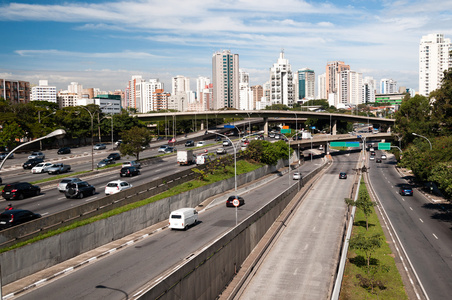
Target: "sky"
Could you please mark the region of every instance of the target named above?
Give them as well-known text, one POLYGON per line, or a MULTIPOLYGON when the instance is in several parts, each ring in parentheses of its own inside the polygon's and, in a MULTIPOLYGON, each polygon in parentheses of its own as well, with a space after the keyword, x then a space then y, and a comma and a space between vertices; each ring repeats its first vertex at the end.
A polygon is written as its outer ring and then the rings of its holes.
POLYGON ((324 73, 327 62, 339 60, 349 65, 352 70, 374 78, 378 87, 381 78, 391 78, 401 86, 418 90, 418 53, 421 36, 431 33, 441 33, 452 39, 452 0, 401 0, 397 1, 375 0, 336 1, 268 0, 151 0, 129 1, 98 0, 90 1, 56 0, 8 1, 0 0, 0 25, 2 40, 0 51, 0 78, 27 81, 37 85, 40 80, 48 80, 49 84, 63 90, 72 82, 77 82, 85 88, 99 88, 104 91, 124 90, 133 75, 140 75, 146 80, 158 78, 165 86, 165 91, 171 92, 171 78, 178 75, 189 76, 193 90, 198 76, 212 77, 212 56, 216 51, 228 50, 239 55, 240 68, 250 73, 250 85, 263 84, 270 79, 270 70, 282 51, 290 63, 293 71, 303 68, 311 68, 317 76, 324 73))

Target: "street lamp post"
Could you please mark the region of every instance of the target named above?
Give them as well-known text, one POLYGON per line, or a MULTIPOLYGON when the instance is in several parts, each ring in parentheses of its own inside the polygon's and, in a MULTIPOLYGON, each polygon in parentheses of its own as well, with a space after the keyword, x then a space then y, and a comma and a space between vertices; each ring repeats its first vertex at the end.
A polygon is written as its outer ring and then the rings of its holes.
MULTIPOLYGON (((98 113, 98 127, 99 139, 99 143, 101 143, 101 136, 100 121, 100 110, 98 113)), ((99 107, 99 109, 106 108, 104 107, 110 106, 113 104, 110 102, 106 103, 108 104, 99 107)))
POLYGON ((93 123, 93 114, 84 106, 79 106, 82 108, 86 110, 89 114, 91 118, 91 157, 92 167, 91 171, 95 170, 94 169, 94 145, 93 140, 94 140, 93 123))
POLYGON ((218 135, 219 135, 225 138, 230 142, 233 147, 234 151, 234 175, 235 187, 235 191, 237 191, 237 177, 236 160, 236 148, 230 139, 230 138, 225 135, 212 131, 208 131, 208 133, 212 133, 218 135))
POLYGON ((417 134, 413 132, 412 135, 421 137, 427 140, 430 146, 430 150, 432 150, 432 145, 430 141, 427 137, 417 134))

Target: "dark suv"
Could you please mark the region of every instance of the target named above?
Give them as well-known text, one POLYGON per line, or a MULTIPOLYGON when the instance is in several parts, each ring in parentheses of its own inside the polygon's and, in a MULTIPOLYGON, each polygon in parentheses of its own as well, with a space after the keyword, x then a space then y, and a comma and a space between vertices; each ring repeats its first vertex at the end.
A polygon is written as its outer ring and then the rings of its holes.
POLYGON ((17 209, 13 209, 11 210, 7 210, 0 214, 0 230, 1 230, 17 225, 33 220, 40 218, 42 216, 39 214, 37 214, 27 210, 17 209))
POLYGON ((40 158, 35 158, 33 159, 28 159, 23 165, 23 169, 31 169, 38 164, 44 162, 44 160, 40 158))
POLYGON ((3 188, 2 193, 3 198, 8 199, 6 200, 13 199, 24 199, 25 197, 29 197, 36 196, 40 195, 41 191, 40 187, 35 185, 31 185, 30 183, 26 182, 18 182, 14 183, 8 184, 3 188))
POLYGON ((140 171, 135 167, 131 166, 129 167, 125 167, 121 168, 120 173, 120 177, 130 177, 141 174, 140 173, 140 171))
POLYGON ((66 187, 65 194, 66 198, 77 198, 81 199, 86 196, 93 195, 96 193, 95 188, 94 186, 85 181, 79 181, 81 182, 76 182, 68 183, 66 187))
POLYGON ((114 160, 120 160, 121 158, 120 154, 118 153, 112 153, 108 155, 107 159, 114 160))

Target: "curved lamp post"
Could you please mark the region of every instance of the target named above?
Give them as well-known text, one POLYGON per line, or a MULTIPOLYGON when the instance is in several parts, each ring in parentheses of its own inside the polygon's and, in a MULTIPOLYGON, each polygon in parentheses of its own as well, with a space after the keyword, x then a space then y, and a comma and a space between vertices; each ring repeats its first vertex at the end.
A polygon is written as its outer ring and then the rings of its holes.
POLYGON ((22 147, 41 140, 53 137, 60 138, 61 138, 66 134, 65 130, 61 129, 58 129, 54 131, 45 136, 41 137, 31 141, 25 143, 18 146, 11 151, 9 153, 3 160, 1 164, 0 165, 0 171, 8 157, 18 149, 22 147))
POLYGON ((93 150, 94 145, 93 141, 94 137, 93 128, 93 114, 84 106, 79 106, 82 108, 86 110, 89 114, 91 118, 91 157, 92 167, 91 171, 95 170, 94 169, 94 148, 93 150))
POLYGON ((412 135, 421 137, 427 140, 430 146, 430 150, 432 150, 432 145, 430 141, 427 137, 417 134, 413 132, 412 135))

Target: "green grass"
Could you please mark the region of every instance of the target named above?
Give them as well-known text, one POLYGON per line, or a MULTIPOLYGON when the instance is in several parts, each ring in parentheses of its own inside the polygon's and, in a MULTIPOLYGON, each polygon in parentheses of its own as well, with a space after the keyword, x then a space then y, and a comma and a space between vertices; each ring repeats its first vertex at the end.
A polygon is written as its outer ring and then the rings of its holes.
MULTIPOLYGON (((205 180, 194 180, 181 184, 153 197, 129 204, 112 210, 100 215, 92 217, 86 220, 78 221, 64 227, 46 233, 33 238, 26 241, 20 242, 10 247, 0 249, 0 253, 16 249, 28 244, 62 233, 69 230, 95 222, 112 216, 117 215, 162 199, 175 195, 203 186, 230 178, 234 177, 234 166, 226 166, 223 170, 218 170, 212 174, 207 174, 205 180)), ((263 164, 253 164, 243 160, 237 161, 237 175, 250 172, 263 166, 263 164)))
MULTIPOLYGON (((365 255, 361 250, 354 250, 349 248, 346 266, 341 290, 340 299, 398 299, 408 299, 404 287, 401 277, 395 264, 394 256, 391 251, 385 237, 382 244, 383 245, 372 254, 371 265, 377 265, 384 266, 388 271, 384 271, 378 267, 373 278, 381 282, 382 289, 376 287, 372 293, 370 288, 367 289, 361 286, 360 281, 356 276, 360 276, 368 278, 373 275, 367 273, 367 267, 364 259, 365 255)), ((365 216, 362 211, 357 208, 352 233, 352 237, 360 233, 366 233, 365 216)), ((377 233, 381 234, 384 238, 384 234, 375 211, 369 217, 369 230, 367 233, 371 235, 377 233)), ((362 181, 359 189, 367 191, 365 184, 362 181)))

